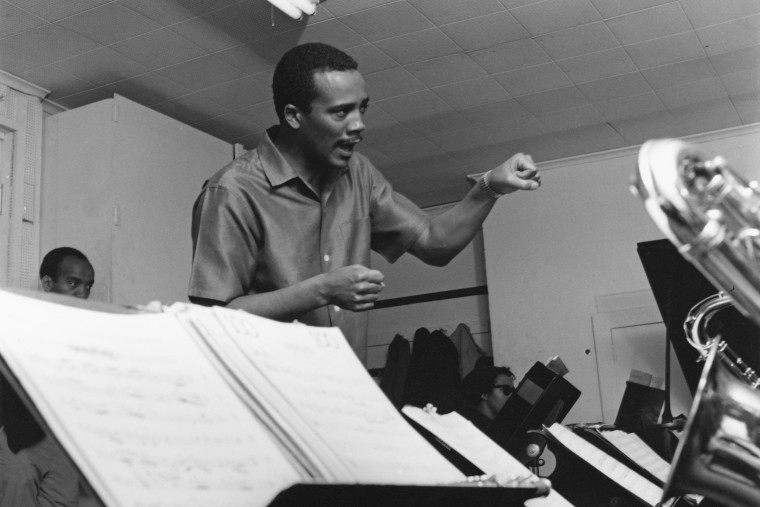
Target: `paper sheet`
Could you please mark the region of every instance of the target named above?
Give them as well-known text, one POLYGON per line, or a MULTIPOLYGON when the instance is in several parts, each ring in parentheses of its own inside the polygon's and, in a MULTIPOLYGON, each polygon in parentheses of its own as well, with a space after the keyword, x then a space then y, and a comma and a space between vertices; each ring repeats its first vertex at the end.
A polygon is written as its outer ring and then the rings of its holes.
MULTIPOLYGON (((348 482, 397 484, 446 484, 465 480, 464 475, 444 458, 407 423, 369 375, 337 328, 317 328, 294 324, 283 324, 238 311, 214 308, 216 315, 225 327, 238 352, 250 362, 248 370, 255 368, 280 392, 280 402, 297 412, 327 446, 335 451, 349 472, 348 482)), ((250 389, 255 391, 257 387, 254 382, 249 382, 250 389)), ((224 350, 233 351, 228 345, 224 350)), ((199 319, 207 316, 198 314, 199 319)))
POLYGON ((299 473, 191 341, 172 314, 123 315, 98 312, 58 305, 0 291, 0 312, 2 316, 0 352, 56 436, 104 502, 109 506, 138 507, 265 506, 281 490, 301 480, 299 473))
MULTIPOLYGON (((411 406, 404 406, 402 412, 432 433, 476 466, 487 474, 506 478, 521 477, 535 477, 535 475, 511 455, 482 432, 469 421, 456 412, 444 414, 431 413, 420 408, 411 406)), ((528 500, 525 504, 528 507, 572 507, 572 505, 556 491, 552 490, 547 497, 541 497, 528 500)))
POLYGON ((653 507, 661 500, 663 490, 606 453, 560 424, 555 422, 549 429, 550 434, 571 451, 598 470, 634 495, 653 507))

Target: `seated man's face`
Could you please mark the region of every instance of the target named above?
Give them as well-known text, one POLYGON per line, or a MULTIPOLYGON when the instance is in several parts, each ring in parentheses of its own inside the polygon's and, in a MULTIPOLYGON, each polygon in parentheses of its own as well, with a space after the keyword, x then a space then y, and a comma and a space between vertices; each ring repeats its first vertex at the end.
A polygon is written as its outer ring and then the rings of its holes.
POLYGON ((73 296, 83 299, 87 299, 90 295, 90 291, 94 283, 94 269, 90 263, 73 257, 66 257, 60 265, 55 280, 48 276, 43 276, 42 281, 42 287, 45 292, 50 292, 73 296))
POLYGON ((491 391, 484 400, 493 415, 498 413, 506 403, 514 389, 514 380, 510 375, 500 374, 495 379, 491 391))

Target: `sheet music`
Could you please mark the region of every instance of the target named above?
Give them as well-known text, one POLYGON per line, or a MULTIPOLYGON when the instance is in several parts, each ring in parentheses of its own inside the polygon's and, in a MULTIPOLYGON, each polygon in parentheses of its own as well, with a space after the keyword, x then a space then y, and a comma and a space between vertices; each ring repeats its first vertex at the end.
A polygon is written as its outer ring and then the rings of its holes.
POLYGON ((634 495, 653 507, 661 500, 663 490, 606 453, 560 424, 555 422, 548 430, 550 434, 571 451, 634 495))
POLYGON ((106 505, 123 507, 265 506, 279 491, 301 480, 298 470, 285 458, 281 450, 198 350, 172 314, 125 315, 96 312, 49 303, 0 291, 3 330, 0 334, 0 352, 56 436, 106 505))
MULTIPOLYGON (((404 406, 402 412, 432 433, 476 466, 486 474, 509 478, 518 477, 536 477, 533 473, 476 427, 468 420, 456 412, 445 414, 432 413, 420 408, 411 406, 404 406)), ((570 503, 553 489, 548 496, 531 499, 525 502, 526 507, 573 507, 570 503)))
POLYGON ((666 484, 670 471, 670 464, 661 457, 644 442, 639 436, 634 433, 628 433, 618 430, 598 430, 597 433, 607 440, 629 457, 645 469, 661 480, 666 484))
MULTIPOLYGON (((270 401, 295 412, 341 460, 349 476, 342 478, 349 482, 399 484, 444 484, 465 480, 464 475, 444 458, 407 423, 369 375, 337 328, 320 328, 275 322, 238 311, 214 307, 214 313, 227 331, 231 343, 219 348, 220 352, 246 358, 250 364, 237 374, 246 378, 252 392, 261 386, 262 377, 267 378, 270 384, 258 393, 272 397, 274 388, 278 392, 277 399, 270 401)), ((194 319, 207 319, 209 314, 192 312, 194 319)), ((212 340, 220 345, 220 336, 211 336, 212 340)))

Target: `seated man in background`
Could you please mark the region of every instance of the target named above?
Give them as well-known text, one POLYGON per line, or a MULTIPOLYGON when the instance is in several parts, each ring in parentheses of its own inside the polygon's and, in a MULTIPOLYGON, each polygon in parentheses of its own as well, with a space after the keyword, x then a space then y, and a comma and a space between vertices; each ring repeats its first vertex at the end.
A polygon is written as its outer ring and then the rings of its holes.
POLYGON ((74 296, 83 299, 89 298, 90 291, 94 283, 94 270, 92 265, 84 254, 75 248, 67 247, 61 247, 52 250, 44 257, 39 271, 41 287, 44 291, 74 296))
MULTIPOLYGON (((77 505, 78 485, 78 473, 64 452, 55 441, 47 436, 4 377, 0 377, 0 473, 0 507, 60 507, 77 505)), ((94 269, 87 257, 78 250, 68 247, 61 247, 50 251, 44 258, 39 272, 42 291, 73 296, 82 299, 87 299, 94 282, 94 269)))
POLYGON ((464 406, 461 411, 463 416, 470 420, 476 427, 485 432, 493 420, 505 404, 514 391, 515 376, 508 367, 484 366, 477 367, 462 380, 462 387, 464 406))

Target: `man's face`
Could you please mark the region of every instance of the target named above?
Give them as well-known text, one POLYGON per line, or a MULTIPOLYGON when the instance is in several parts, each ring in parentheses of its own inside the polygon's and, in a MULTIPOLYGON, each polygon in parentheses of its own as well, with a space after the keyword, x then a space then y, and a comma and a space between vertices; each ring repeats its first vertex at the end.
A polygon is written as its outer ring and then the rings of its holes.
POLYGON ((308 157, 322 167, 342 170, 346 168, 357 144, 362 140, 361 135, 365 128, 363 117, 369 101, 363 77, 357 70, 339 71, 316 72, 313 77, 318 94, 311 104, 311 111, 307 113, 302 112, 299 132, 303 147, 308 157))
POLYGON ((487 404, 494 414, 497 414, 504 406, 511 395, 514 388, 514 379, 508 375, 502 374, 498 374, 494 381, 494 385, 499 387, 493 387, 485 400, 487 404))
POLYGON ((84 299, 88 298, 92 287, 94 283, 94 270, 90 263, 73 257, 65 257, 58 270, 55 280, 48 276, 43 276, 42 281, 43 291, 68 295, 84 299))

